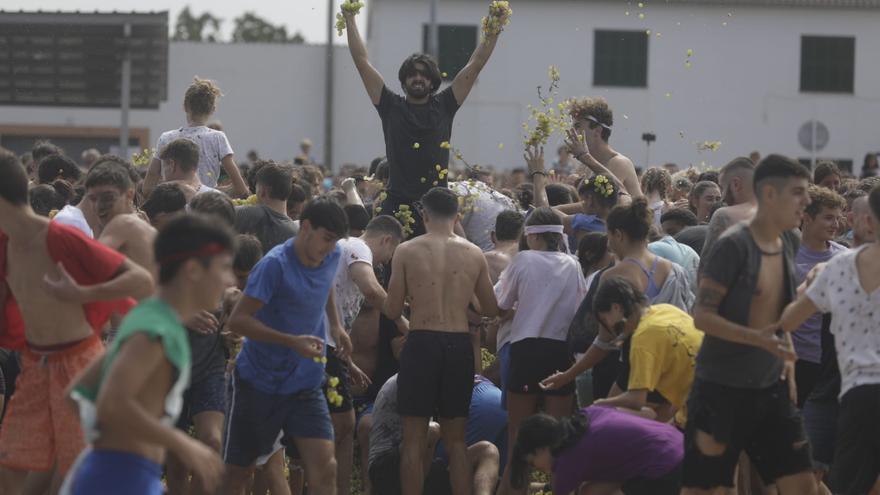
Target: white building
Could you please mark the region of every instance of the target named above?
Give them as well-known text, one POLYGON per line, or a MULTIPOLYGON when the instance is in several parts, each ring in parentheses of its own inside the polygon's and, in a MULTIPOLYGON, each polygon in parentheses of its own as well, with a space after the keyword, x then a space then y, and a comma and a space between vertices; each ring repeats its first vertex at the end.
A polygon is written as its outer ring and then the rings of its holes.
MULTIPOLYGON (((806 122, 819 121, 817 143, 826 145, 816 155, 860 167, 864 154, 880 149, 874 122, 880 111, 880 68, 871 47, 880 46, 880 0, 660 0, 644 2, 616 0, 513 0, 514 15, 486 69, 456 119, 452 142, 470 161, 502 167, 521 166, 523 123, 529 117, 528 104, 538 105, 536 86, 547 86, 548 65, 557 65, 562 76, 558 98, 604 95, 615 111, 612 145, 643 167, 647 159, 642 133, 656 133, 657 141, 651 145, 650 163, 706 164, 716 166, 753 150, 809 158, 812 153, 799 142, 799 132, 806 122), (719 151, 698 151, 698 142, 722 141, 719 151)), ((183 124, 182 99, 185 88, 194 75, 216 79, 225 93, 217 114, 239 156, 254 148, 267 158, 288 159, 296 154, 298 140, 308 135, 315 143, 314 155, 323 156, 324 47, 320 46, 171 43, 169 54, 169 99, 156 110, 133 110, 130 123, 152 144, 162 130, 183 124)), ((380 122, 364 91, 345 47, 335 48, 334 163, 364 163, 383 152, 380 122)), ((372 61, 392 89, 399 90, 397 71, 405 56, 423 49, 428 0, 371 0, 366 33, 372 61)), ((8 142, 11 133, 72 131, 81 126, 114 129, 119 120, 118 111, 93 109, 0 107, 0 145, 8 142)), ((472 0, 440 0, 440 67, 451 75, 477 41, 478 25, 488 2, 472 0)), ((561 139, 556 135, 548 145, 548 156, 561 139)), ((813 138, 810 125, 803 138, 813 138)))

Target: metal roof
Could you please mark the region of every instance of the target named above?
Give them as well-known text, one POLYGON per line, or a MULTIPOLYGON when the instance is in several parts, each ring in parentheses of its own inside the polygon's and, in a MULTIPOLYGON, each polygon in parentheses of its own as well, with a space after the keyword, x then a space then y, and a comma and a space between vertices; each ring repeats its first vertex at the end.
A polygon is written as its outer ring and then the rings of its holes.
POLYGON ((113 25, 120 25, 126 23, 142 25, 157 25, 168 24, 168 11, 152 12, 120 12, 114 11, 110 12, 50 11, 8 11, 0 10, 0 24, 80 24, 98 25, 102 24, 113 25))

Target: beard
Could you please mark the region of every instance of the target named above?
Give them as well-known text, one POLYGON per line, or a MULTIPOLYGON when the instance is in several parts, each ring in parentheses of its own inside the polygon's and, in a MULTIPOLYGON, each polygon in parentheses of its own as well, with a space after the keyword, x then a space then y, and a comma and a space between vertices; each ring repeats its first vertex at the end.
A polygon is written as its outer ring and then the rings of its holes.
POLYGON ((415 87, 412 85, 408 85, 405 87, 405 91, 408 96, 415 98, 423 98, 429 95, 431 92, 430 84, 426 84, 419 87, 415 87))

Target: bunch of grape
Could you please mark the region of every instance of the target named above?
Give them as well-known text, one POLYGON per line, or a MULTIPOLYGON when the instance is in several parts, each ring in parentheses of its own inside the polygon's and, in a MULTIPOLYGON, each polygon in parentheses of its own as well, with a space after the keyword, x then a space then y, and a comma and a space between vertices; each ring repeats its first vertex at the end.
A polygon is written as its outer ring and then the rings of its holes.
POLYGON ((329 404, 339 407, 342 405, 343 400, 343 396, 339 394, 336 388, 339 384, 339 379, 336 377, 328 375, 327 383, 328 387, 326 394, 327 399, 329 404))
POLYGON ((415 224, 415 220, 412 215, 412 212, 409 205, 403 204, 399 206, 399 209, 394 215, 400 222, 402 224, 405 237, 409 238, 409 237, 413 232, 412 225, 415 224))
POLYGON ((509 2, 504 0, 495 0, 490 3, 489 10, 489 15, 482 18, 482 30, 485 36, 494 36, 499 34, 509 22, 510 15, 512 14, 512 10, 509 6, 509 2))
POLYGON ((233 199, 232 201, 235 206, 256 205, 257 203, 257 196, 255 195, 251 195, 245 199, 233 199))
POLYGON ((133 153, 132 158, 132 163, 135 167, 140 168, 147 167, 156 155, 156 149, 148 149, 144 148, 141 153, 133 153))
POLYGON ((557 93, 560 77, 560 73, 557 67, 551 65, 548 70, 548 77, 551 83, 547 95, 542 91, 542 87, 538 86, 538 94, 541 106, 537 109, 529 105, 530 115, 529 119, 535 123, 532 129, 528 121, 521 125, 527 135, 523 142, 526 147, 546 144, 550 136, 556 131, 565 132, 571 125, 571 119, 566 115, 565 110, 569 104, 568 100, 562 102, 555 105, 552 96, 557 93))
POLYGON ((336 26, 338 36, 341 36, 346 26, 345 17, 343 13, 349 13, 356 16, 365 5, 362 1, 352 0, 345 0, 341 5, 342 12, 336 14, 336 26))

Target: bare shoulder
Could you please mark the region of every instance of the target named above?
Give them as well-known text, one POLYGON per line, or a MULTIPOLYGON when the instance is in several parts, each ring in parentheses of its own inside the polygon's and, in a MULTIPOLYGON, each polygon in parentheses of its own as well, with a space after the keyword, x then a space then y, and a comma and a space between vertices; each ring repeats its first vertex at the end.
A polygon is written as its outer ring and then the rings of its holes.
POLYGON ((618 166, 626 166, 630 167, 634 169, 634 165, 632 161, 626 156, 622 154, 618 153, 618 154, 611 158, 608 162, 609 166, 613 165, 618 166))
POLYGON ((483 251, 477 246, 466 239, 462 237, 456 237, 453 241, 453 245, 458 249, 459 249, 467 256, 472 258, 481 260, 485 259, 483 251))

